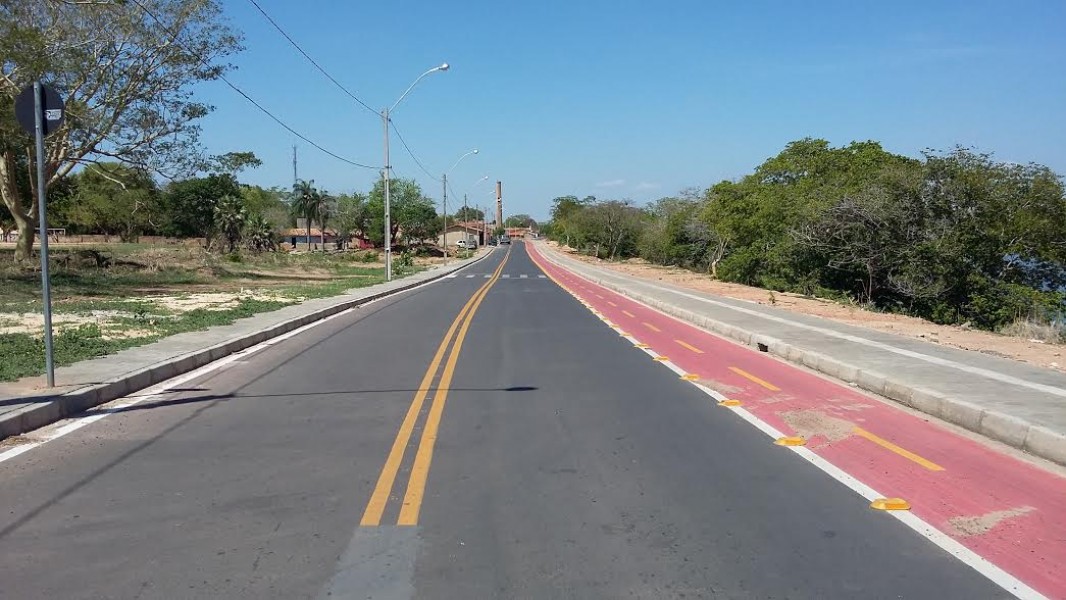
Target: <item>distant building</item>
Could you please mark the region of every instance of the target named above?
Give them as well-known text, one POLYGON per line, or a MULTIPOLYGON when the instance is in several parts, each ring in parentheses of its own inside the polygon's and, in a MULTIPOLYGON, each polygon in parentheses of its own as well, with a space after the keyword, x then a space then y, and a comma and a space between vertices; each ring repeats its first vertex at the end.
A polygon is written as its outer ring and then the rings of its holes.
POLYGON ((456 245, 459 240, 472 238, 476 240, 479 246, 485 244, 486 238, 484 223, 480 221, 468 221, 466 222, 450 223, 446 231, 437 236, 437 245, 452 247, 456 245))
POLYGON ((532 233, 531 227, 506 227, 505 230, 507 236, 513 238, 522 238, 532 233))
MULTIPOLYGON (((281 236, 285 242, 295 247, 308 244, 308 231, 306 227, 301 228, 292 228, 286 229, 281 232, 281 236)), ((331 243, 336 241, 338 236, 336 230, 326 228, 324 236, 321 229, 313 226, 310 231, 310 243, 313 245, 319 245, 331 243)))

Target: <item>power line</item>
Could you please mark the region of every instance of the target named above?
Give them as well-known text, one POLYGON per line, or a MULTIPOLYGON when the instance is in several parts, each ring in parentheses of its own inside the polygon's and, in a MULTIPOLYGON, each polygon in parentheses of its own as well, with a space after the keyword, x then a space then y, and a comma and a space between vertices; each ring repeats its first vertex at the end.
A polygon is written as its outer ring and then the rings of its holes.
POLYGON ((439 179, 425 167, 409 147, 402 135, 400 131, 396 126, 394 122, 392 122, 392 129, 396 134, 401 143, 416 164, 426 175, 435 180, 439 179))
POLYGON ((280 26, 260 5, 256 0, 249 0, 259 11, 274 27, 280 33, 288 40, 290 44, 330 81, 347 95, 373 114, 380 116, 379 113, 350 91, 333 77, 310 56, 302 48, 291 36, 283 30, 280 26))
MULTIPOLYGON (((252 98, 223 75, 219 74, 220 79, 254 106, 292 134, 329 156, 353 166, 370 169, 378 169, 381 168, 356 162, 341 156, 327 149, 295 130, 252 98)), ((173 39, 175 43, 191 55, 196 57, 200 62, 209 68, 213 67, 208 61, 180 41, 179 36, 170 30, 163 21, 154 14, 139 0, 131 1, 163 28, 173 39)))

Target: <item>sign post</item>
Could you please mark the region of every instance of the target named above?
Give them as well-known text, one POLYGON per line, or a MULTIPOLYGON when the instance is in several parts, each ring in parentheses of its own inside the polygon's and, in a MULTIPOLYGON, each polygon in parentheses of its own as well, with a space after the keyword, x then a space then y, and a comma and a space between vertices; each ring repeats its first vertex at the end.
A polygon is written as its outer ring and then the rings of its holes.
POLYGON ((55 384, 54 373, 52 323, 46 211, 46 183, 44 138, 58 129, 63 121, 64 105, 62 100, 55 91, 37 81, 31 86, 24 88, 16 100, 15 108, 17 120, 26 131, 35 135, 36 147, 38 211, 41 251, 42 296, 43 306, 47 385, 53 388, 55 384))

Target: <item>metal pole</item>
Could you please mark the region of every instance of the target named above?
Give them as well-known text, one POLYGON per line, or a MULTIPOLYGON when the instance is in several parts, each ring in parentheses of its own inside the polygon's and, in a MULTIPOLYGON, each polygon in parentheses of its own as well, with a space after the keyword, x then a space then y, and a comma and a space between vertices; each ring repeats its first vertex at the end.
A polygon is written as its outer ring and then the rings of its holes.
POLYGON ((447 228, 447 223, 448 219, 447 212, 447 173, 444 173, 442 177, 443 187, 443 216, 444 238, 444 265, 447 265, 448 259, 447 228))
POLYGON ((463 212, 463 222, 464 236, 469 238, 468 224, 469 220, 469 216, 467 208, 467 195, 468 194, 464 193, 463 212))
POLYGON ((382 113, 384 124, 384 156, 385 160, 384 171, 384 228, 386 281, 392 281, 391 238, 390 191, 390 172, 389 135, 389 109, 385 108, 382 113))
POLYGON ((42 88, 39 81, 34 83, 36 151, 37 155, 37 182, 38 210, 41 250, 42 296, 43 301, 44 333, 46 360, 46 374, 48 387, 55 387, 54 374, 52 325, 48 246, 46 212, 46 185, 44 151, 44 133, 42 88))

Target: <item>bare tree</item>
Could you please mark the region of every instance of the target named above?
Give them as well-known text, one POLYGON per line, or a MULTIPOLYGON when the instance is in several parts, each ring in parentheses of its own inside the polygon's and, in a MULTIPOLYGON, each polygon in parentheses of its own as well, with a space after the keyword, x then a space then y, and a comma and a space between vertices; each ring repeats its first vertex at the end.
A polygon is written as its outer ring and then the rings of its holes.
POLYGON ((0 0, 0 103, 7 107, 0 111, 0 194, 19 231, 16 261, 30 258, 37 219, 34 143, 16 126, 9 106, 22 87, 40 78, 55 87, 66 99, 66 119, 63 126, 47 140, 45 162, 46 187, 68 174, 79 164, 114 159, 168 175, 186 174, 202 166, 196 121, 212 108, 192 99, 191 86, 198 82, 215 79, 229 68, 224 59, 241 49, 239 36, 223 22, 221 9, 215 0, 135 0, 116 2, 77 0, 0 0))

